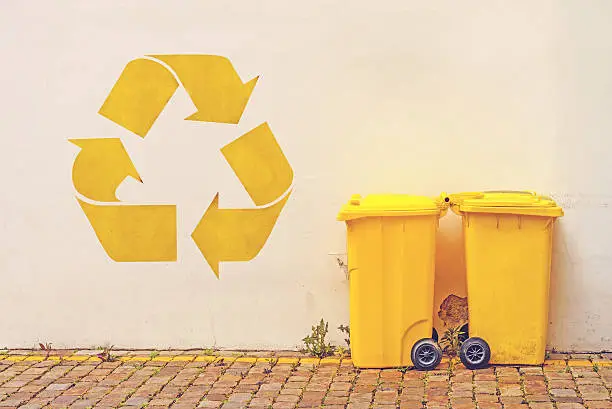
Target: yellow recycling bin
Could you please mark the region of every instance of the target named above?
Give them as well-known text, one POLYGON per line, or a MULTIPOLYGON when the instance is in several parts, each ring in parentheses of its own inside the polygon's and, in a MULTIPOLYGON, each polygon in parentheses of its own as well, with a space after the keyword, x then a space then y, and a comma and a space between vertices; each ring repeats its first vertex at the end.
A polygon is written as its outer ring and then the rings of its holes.
POLYGON ((563 215, 563 211, 550 197, 540 196, 533 192, 511 191, 493 191, 451 195, 451 210, 462 216, 465 246, 469 319, 469 337, 462 345, 460 357, 465 366, 471 369, 481 368, 489 364, 542 364, 544 360, 548 322, 549 296, 553 227, 556 219, 563 215))
POLYGON ((346 222, 349 278, 350 286, 350 337, 353 364, 358 367, 369 368, 396 367, 413 365, 420 370, 433 369, 440 363, 442 353, 437 343, 431 339, 433 327, 432 322, 434 287, 434 273, 436 234, 439 218, 448 208, 448 198, 443 194, 440 199, 408 195, 369 195, 364 197, 355 194, 339 213, 338 220, 346 222))

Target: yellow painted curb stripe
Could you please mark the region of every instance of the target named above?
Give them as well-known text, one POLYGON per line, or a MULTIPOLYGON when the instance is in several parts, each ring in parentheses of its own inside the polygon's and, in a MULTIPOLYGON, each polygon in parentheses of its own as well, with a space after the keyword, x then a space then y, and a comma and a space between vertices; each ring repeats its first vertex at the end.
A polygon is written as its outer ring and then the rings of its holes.
POLYGON ((42 361, 46 359, 46 357, 45 356, 31 355, 26 358, 25 361, 42 361))
POLYGON ((71 361, 85 361, 89 359, 89 356, 79 355, 74 355, 70 356, 64 357, 64 360, 71 361))
POLYGON ((174 361, 189 362, 195 359, 195 356, 191 355, 179 355, 177 356, 176 356, 171 360, 174 361))
POLYGON ((319 364, 321 360, 318 358, 304 358, 300 359, 300 364, 310 364, 317 365, 319 364))
POLYGON ((609 360, 605 361, 601 360, 597 360, 593 363, 599 366, 608 367, 612 366, 612 361, 609 360))
POLYGON ((548 359, 550 360, 545 360, 544 365, 547 366, 566 366, 566 362, 565 360, 557 359, 548 359))
MULTIPOLYGON (((140 362, 152 361, 161 362, 179 361, 180 362, 217 362, 222 361, 228 363, 234 362, 282 364, 323 365, 337 365, 341 363, 351 365, 353 361, 349 358, 340 358, 330 357, 322 359, 311 357, 304 358, 294 357, 260 357, 238 356, 196 355, 159 356, 154 357, 142 355, 136 356, 121 356, 117 359, 123 362, 135 361, 140 362)), ((41 361, 48 360, 59 361, 61 360, 83 362, 100 362, 104 361, 96 356, 84 355, 73 355, 65 356, 51 355, 47 356, 39 355, 0 355, 0 360, 3 359, 16 362, 23 361, 41 361)), ((575 360, 570 362, 570 366, 592 366, 591 362, 587 360, 575 360)), ((544 365, 565 365, 565 361, 561 360, 547 360, 544 365)), ((612 366, 612 361, 598 361, 596 363, 601 366, 612 366)), ((444 364, 448 363, 447 357, 441 362, 444 364)))
POLYGON ((568 363, 569 366, 572 367, 591 366, 593 366, 592 365, 591 361, 587 360, 569 360, 568 363))
POLYGON ((209 356, 206 355, 202 356, 197 356, 195 360, 195 362, 213 362, 218 357, 214 356, 209 356))
POLYGON ((173 357, 171 356, 158 356, 154 358, 153 357, 152 361, 159 362, 167 362, 171 361, 173 357))
POLYGON ((321 365, 332 364, 340 364, 340 359, 336 358, 322 358, 320 362, 321 365))
POLYGON ((238 362, 242 362, 253 363, 257 362, 257 358, 255 357, 239 357, 234 361, 238 362))
POLYGON ((299 363, 299 358, 287 357, 281 357, 279 358, 278 359, 277 364, 295 364, 299 363))

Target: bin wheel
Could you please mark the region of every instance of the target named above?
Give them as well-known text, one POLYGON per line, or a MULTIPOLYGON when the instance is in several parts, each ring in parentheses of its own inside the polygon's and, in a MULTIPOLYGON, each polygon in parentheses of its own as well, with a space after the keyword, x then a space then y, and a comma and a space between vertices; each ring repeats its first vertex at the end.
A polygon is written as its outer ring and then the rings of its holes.
POLYGON ((436 342, 430 338, 424 338, 415 343, 411 351, 411 359, 415 368, 418 370, 433 370, 438 366, 442 358, 442 351, 436 342))
POLYGON ((486 341, 481 338, 475 337, 467 339, 462 345, 460 351, 460 358, 465 367, 472 370, 485 368, 489 363, 491 352, 490 348, 486 341))

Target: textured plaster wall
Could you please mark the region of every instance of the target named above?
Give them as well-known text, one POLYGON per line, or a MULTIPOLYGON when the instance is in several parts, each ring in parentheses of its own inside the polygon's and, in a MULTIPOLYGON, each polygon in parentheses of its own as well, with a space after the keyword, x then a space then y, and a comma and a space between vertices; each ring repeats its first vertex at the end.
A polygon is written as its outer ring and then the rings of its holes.
MULTIPOLYGON (((549 345, 564 350, 612 350, 612 211, 612 173, 610 169, 612 122, 612 3, 605 1, 449 1, 309 2, 263 1, 201 2, 132 1, 64 2, 27 1, 6 3, 0 16, 1 80, 0 114, 0 173, 2 177, 0 269, 0 345, 29 347, 42 340, 57 346, 93 346, 107 341, 119 346, 293 348, 321 316, 333 327, 348 322, 347 283, 332 254, 344 253, 344 226, 334 220, 337 210, 353 193, 400 192, 435 195, 440 192, 488 189, 530 189, 552 194, 567 211, 555 234, 549 345), (262 75, 238 126, 182 121, 195 110, 187 94, 179 89, 144 141, 96 114, 127 61, 150 53, 199 53, 229 57, 243 80, 262 75), (78 150, 67 138, 121 137, 145 183, 128 180, 117 190, 120 199, 134 203, 176 203, 178 215, 178 261, 173 263, 115 263, 107 258, 75 200, 70 170, 78 150), (188 235, 218 191, 223 207, 247 207, 253 205, 218 149, 267 120, 295 173, 294 191, 260 255, 251 262, 222 264, 218 280, 188 235)), ((436 306, 450 291, 463 296, 465 289, 459 221, 450 213, 441 223, 438 260, 436 306)))

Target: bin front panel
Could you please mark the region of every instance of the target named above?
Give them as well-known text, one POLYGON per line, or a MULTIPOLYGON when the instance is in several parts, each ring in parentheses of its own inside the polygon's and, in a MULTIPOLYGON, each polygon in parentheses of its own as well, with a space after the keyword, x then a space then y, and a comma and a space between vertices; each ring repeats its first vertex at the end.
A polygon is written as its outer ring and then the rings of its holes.
POLYGON ((465 237, 470 337, 482 337, 491 346, 491 364, 540 364, 544 362, 548 315, 553 218, 536 216, 470 213, 463 217, 465 237))
POLYGON ((410 354, 412 346, 420 339, 431 337, 432 327, 435 238, 437 227, 437 215, 425 216, 395 217, 370 217, 348 221, 348 260, 350 287, 350 320, 352 360, 357 367, 394 367, 411 365, 410 354))

